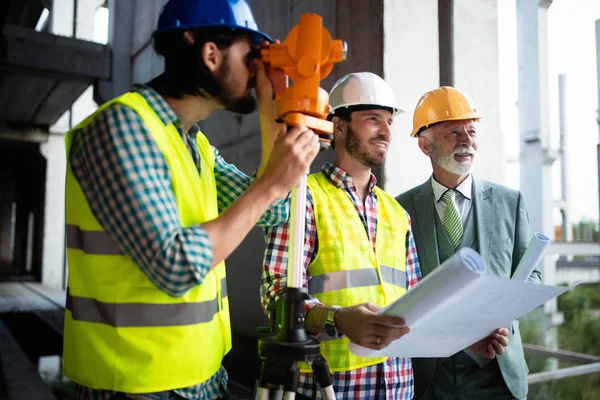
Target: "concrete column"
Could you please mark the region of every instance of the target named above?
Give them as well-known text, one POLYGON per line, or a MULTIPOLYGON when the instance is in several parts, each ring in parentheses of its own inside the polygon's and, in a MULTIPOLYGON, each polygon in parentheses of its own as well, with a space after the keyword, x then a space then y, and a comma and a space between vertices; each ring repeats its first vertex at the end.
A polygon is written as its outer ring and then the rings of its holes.
MULTIPOLYGON (((556 154, 548 149, 549 141, 549 92, 547 46, 547 10, 552 1, 526 0, 517 0, 517 27, 519 82, 520 166, 520 187, 527 201, 531 228, 532 232, 540 232, 550 237, 554 237, 553 211, 552 165, 556 159, 556 154)), ((546 324, 545 345, 552 348, 558 348, 556 328, 563 320, 562 315, 557 310, 557 300, 553 299, 544 304, 544 311, 547 317, 546 324)), ((556 256, 551 255, 543 258, 539 266, 542 272, 544 284, 556 285, 556 256)), ((559 364, 555 361, 549 361, 549 368, 556 369, 559 364)))
MULTIPOLYGON (((596 61, 597 75, 597 92, 598 100, 597 119, 599 130, 600 132, 600 19, 595 20, 596 61)), ((598 177, 598 204, 599 208, 598 221, 598 229, 600 229, 600 138, 597 147, 597 163, 598 169, 597 173, 598 177)))
MULTIPOLYGON (((104 81, 99 83, 94 94, 95 100, 99 105, 125 92, 130 89, 132 80, 131 64, 132 54, 132 46, 134 27, 134 6, 136 2, 132 1, 128 1, 108 0, 108 6, 109 12, 108 43, 112 52, 112 79, 109 81, 104 81)), ((144 24, 150 27, 154 27, 156 22, 144 24)))
POLYGON ((63 134, 50 134, 47 143, 40 144, 40 152, 47 158, 46 173, 46 187, 44 217, 44 236, 43 247, 44 251, 42 269, 42 283, 52 287, 62 288, 65 279, 64 274, 65 252, 65 230, 64 201, 66 161, 63 134))
MULTIPOLYGON (((69 129, 95 110, 96 104, 92 98, 93 92, 90 86, 64 115, 50 129, 49 141, 41 146, 41 153, 47 158, 46 185, 44 223, 44 249, 42 273, 42 282, 53 287, 62 288, 66 278, 64 272, 65 259, 64 238, 64 185, 66 166, 66 157, 64 147, 64 135, 69 129)), ((89 40, 93 40, 96 9, 105 2, 101 0, 54 0, 52 11, 50 15, 50 32, 55 34, 89 40)))
MULTIPOLYGON (((547 32, 546 28, 547 8, 543 6, 538 6, 539 0, 517 0, 517 7, 519 86, 519 107, 521 146, 520 155, 521 189, 529 206, 530 225, 532 230, 553 237, 554 228, 552 210, 553 196, 551 174, 552 163, 555 158, 547 148, 549 133, 548 103, 549 83, 547 79, 547 32)), ((554 262, 546 257, 544 263, 544 283, 554 284, 554 262)))
MULTIPOLYGON (((143 83, 147 82, 164 71, 164 60, 156 54, 152 46, 151 34, 156 28, 158 19, 164 0, 144 0, 140 1, 135 1, 132 11, 132 33, 130 37, 124 36, 115 36, 113 44, 125 57, 125 48, 129 44, 129 51, 131 78, 131 82, 143 83)), ((121 31, 126 28, 116 23, 110 27, 116 34, 119 30, 121 31)), ((121 12, 123 20, 127 17, 125 10, 117 9, 117 12, 121 12)), ((122 3, 122 1, 116 0, 116 3, 122 3)), ((119 5, 119 7, 125 7, 125 5, 119 5)), ((123 64, 122 68, 127 65, 123 64)), ((118 14, 114 17, 118 18, 118 14)))
MULTIPOLYGON (((394 90, 401 107, 407 112, 397 117, 393 125, 394 135, 386 163, 386 188, 391 194, 396 195, 421 183, 429 177, 431 170, 429 159, 418 150, 417 141, 409 136, 412 126, 412 115, 418 99, 426 92, 440 86, 440 62, 438 1, 434 0, 400 2, 389 0, 384 2, 384 77, 394 90)), ((503 167, 505 163, 504 146, 500 128, 499 109, 499 82, 497 16, 497 6, 494 0, 464 0, 442 3, 452 5, 453 25, 453 50, 445 53, 445 57, 452 54, 454 59, 446 59, 444 64, 452 63, 452 71, 445 71, 445 79, 453 78, 454 86, 470 94, 483 116, 479 127, 480 135, 479 157, 473 168, 478 177, 500 183, 504 182, 503 167)))
POLYGON ((413 112, 419 98, 426 92, 439 86, 440 73, 439 68, 437 0, 385 0, 383 16, 384 33, 383 62, 384 79, 393 89, 397 101, 404 112, 395 118, 392 128, 393 135, 385 166, 385 190, 395 196, 425 181, 431 174, 430 160, 418 149, 416 138, 411 138, 413 112))
POLYGON ((453 25, 454 39, 454 86, 470 95, 475 103, 482 117, 478 126, 479 148, 473 169, 474 174, 479 178, 502 184, 505 184, 504 169, 506 162, 503 136, 500 125, 499 57, 498 34, 498 9, 497 0, 454 0, 454 21, 453 25))
MULTIPOLYGON (((90 41, 94 40, 94 27, 96 11, 104 2, 104 0, 75 0, 77 6, 76 31, 76 38, 90 41)), ((93 99, 93 88, 90 86, 73 105, 71 109, 72 114, 71 127, 76 125, 97 108, 97 105, 93 99)))
POLYGON ((12 266, 13 258, 13 249, 14 245, 13 240, 15 217, 14 213, 15 193, 15 183, 8 174, 5 175, 0 172, 0 258, 0 268, 12 266))
POLYGON ((569 183, 568 151, 568 116, 568 112, 566 94, 566 76, 562 73, 559 77, 559 111, 560 133, 560 141, 561 181, 562 208, 561 212, 562 216, 562 241, 573 241, 570 214, 571 198, 569 194, 569 183))

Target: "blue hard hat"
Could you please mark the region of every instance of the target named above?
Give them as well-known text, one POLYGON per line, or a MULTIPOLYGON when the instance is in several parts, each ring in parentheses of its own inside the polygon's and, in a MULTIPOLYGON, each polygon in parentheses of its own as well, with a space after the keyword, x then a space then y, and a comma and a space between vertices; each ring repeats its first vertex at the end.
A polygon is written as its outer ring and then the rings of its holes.
POLYGON ((190 29, 208 27, 222 27, 245 33, 250 35, 254 45, 259 44, 266 40, 272 43, 272 39, 267 35, 259 30, 249 6, 245 0, 169 0, 164 6, 159 17, 157 28, 153 35, 166 31, 184 29, 190 29))

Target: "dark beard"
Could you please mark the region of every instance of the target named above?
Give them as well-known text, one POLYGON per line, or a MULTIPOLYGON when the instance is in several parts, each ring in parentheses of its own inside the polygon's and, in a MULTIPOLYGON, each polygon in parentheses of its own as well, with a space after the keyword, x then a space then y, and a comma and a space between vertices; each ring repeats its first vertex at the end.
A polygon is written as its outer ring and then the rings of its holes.
MULTIPOLYGON (((238 91, 238 84, 229 79, 230 71, 230 65, 226 56, 223 62, 223 66, 219 70, 215 76, 215 82, 218 87, 215 97, 228 111, 246 115, 255 111, 257 107, 257 103, 254 97, 250 94, 239 97, 234 97, 231 93, 238 91)), ((253 86, 252 79, 248 84, 253 86)))
POLYGON ((385 161, 385 153, 382 157, 374 156, 370 155, 365 146, 361 141, 359 135, 351 128, 350 124, 347 124, 347 133, 345 139, 345 143, 346 151, 357 160, 364 165, 370 168, 375 168, 379 167, 383 165, 385 161))

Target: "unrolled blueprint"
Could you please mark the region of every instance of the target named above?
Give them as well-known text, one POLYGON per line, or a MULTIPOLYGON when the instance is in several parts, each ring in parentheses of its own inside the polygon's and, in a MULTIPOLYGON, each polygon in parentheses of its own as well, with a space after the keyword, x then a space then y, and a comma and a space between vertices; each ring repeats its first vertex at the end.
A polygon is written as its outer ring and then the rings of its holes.
POLYGON ((349 347, 354 354, 364 356, 423 357, 448 357, 462 350, 493 332, 496 328, 503 327, 511 329, 511 322, 557 296, 567 291, 569 287, 548 286, 486 275, 486 266, 479 254, 471 249, 463 248, 434 271, 422 280, 398 300, 382 310, 383 313, 403 317, 411 331, 380 351, 373 350, 351 343, 349 347))

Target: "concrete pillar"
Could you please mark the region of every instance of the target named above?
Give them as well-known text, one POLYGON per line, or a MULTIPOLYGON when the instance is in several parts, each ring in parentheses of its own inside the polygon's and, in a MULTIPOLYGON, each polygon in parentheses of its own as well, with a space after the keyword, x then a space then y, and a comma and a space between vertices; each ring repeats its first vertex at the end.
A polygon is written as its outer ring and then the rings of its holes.
POLYGON ((419 98, 426 92, 439 86, 440 73, 439 69, 437 0, 385 0, 383 16, 384 35, 383 60, 384 79, 391 85, 400 108, 405 112, 396 117, 392 126, 393 135, 385 166, 385 190, 395 196, 425 181, 431 174, 430 160, 418 148, 416 139, 409 136, 412 129, 412 114, 419 98))
POLYGON ((567 127, 568 125, 568 111, 566 95, 567 88, 566 81, 566 76, 563 74, 559 74, 559 112, 560 134, 560 150, 559 148, 561 163, 561 185, 562 207, 561 211, 562 217, 562 240, 569 241, 573 240, 572 234, 570 213, 571 205, 571 197, 569 194, 569 175, 568 156, 567 158, 569 144, 568 131, 567 127))
MULTIPOLYGON (((99 105, 125 92, 130 89, 132 80, 131 66, 132 52, 132 46, 134 27, 134 6, 136 2, 132 1, 128 1, 108 0, 109 17, 108 34, 108 43, 112 52, 112 80, 100 82, 94 94, 95 100, 99 105)), ((143 26, 154 26, 154 23, 148 23, 143 26)))
MULTIPOLYGON (((600 133, 600 19, 595 20, 595 31, 596 53, 597 84, 598 107, 597 112, 597 119, 599 131, 600 133)), ((599 209, 598 218, 598 228, 600 231, 600 138, 596 148, 597 152, 597 165, 598 169, 597 171, 598 181, 598 205, 599 209)))
MULTIPOLYGON (((556 154, 548 149, 549 143, 549 91, 547 45, 547 10, 552 1, 526 0, 517 0, 517 29, 519 85, 520 171, 520 187, 525 196, 528 205, 530 225, 533 232, 540 232, 549 237, 554 237, 552 175, 552 165, 556 159, 556 154)), ((558 348, 556 326, 563 322, 562 314, 557 312, 557 300, 553 299, 544 304, 544 311, 547 317, 546 324, 549 328, 545 330, 545 345, 552 348, 558 348)), ((556 256, 552 255, 543 258, 539 266, 542 272, 544 284, 556 285, 556 256)), ((551 369, 556 369, 558 364, 555 360, 548 363, 551 369)))
POLYGON ((475 103, 482 117, 478 127, 479 147, 478 154, 472 172, 479 178, 502 184, 505 184, 504 169, 506 162, 504 146, 504 140, 500 125, 499 57, 498 34, 498 7, 497 0, 463 0, 454 2, 454 22, 453 26, 454 38, 454 86, 470 95, 475 103))
POLYGON ((15 183, 11 176, 0 173, 0 258, 0 268, 12 266, 13 258, 14 237, 15 209, 15 183))
MULTIPOLYGON (((75 38, 91 41, 94 40, 94 29, 95 16, 98 9, 104 2, 104 0, 75 0, 77 5, 76 32, 75 38)), ((97 108, 97 105, 93 99, 93 88, 90 86, 73 105, 71 109, 72 114, 71 127, 75 126, 97 108)))
MULTIPOLYGON (((41 146, 41 151, 47 160, 44 224, 44 251, 42 273, 42 282, 52 287, 63 288, 66 278, 64 272, 65 259, 64 238, 64 180, 66 168, 66 159, 64 147, 64 135, 69 129, 95 110, 96 104, 92 98, 93 92, 90 86, 64 115, 50 129, 49 141, 41 146)), ((52 11, 50 15, 50 32, 55 34, 89 40, 94 40, 94 25, 96 9, 105 2, 101 0, 54 0, 52 11), (76 20, 74 24, 74 15, 76 20)))
MULTIPOLYGON (((115 41, 111 45, 124 52, 127 45, 129 45, 129 52, 131 76, 131 82, 145 83, 164 71, 164 60, 156 54, 153 48, 151 36, 156 27, 161 8, 165 1, 163 0, 146 0, 144 1, 136 1, 132 11, 132 33, 129 39, 125 36, 115 36, 115 41), (129 40, 129 44, 123 42, 129 40)), ((116 24, 111 26, 111 29, 123 30, 123 27, 116 24)), ((117 12, 121 12, 123 19, 127 18, 126 11, 117 9, 117 12)), ((116 0, 116 3, 122 3, 122 1, 116 0)), ((125 7, 125 5, 119 5, 119 7, 125 7)), ((114 17, 118 18, 118 14, 114 17)))
MULTIPOLYGON (((387 0, 384 4, 384 78, 392 87, 401 106, 406 112, 395 119, 393 128, 394 134, 385 167, 386 179, 385 189, 395 196, 425 181, 432 174, 429 160, 418 148, 416 139, 409 137, 412 127, 412 115, 418 99, 426 92, 440 86, 440 52, 438 30, 438 0, 393 1, 387 0)), ((497 3, 493 0, 466 0, 446 3, 453 7, 453 50, 444 54, 454 54, 453 60, 446 60, 444 64, 451 63, 451 71, 445 71, 446 80, 452 78, 454 86, 470 94, 483 117, 479 127, 479 155, 473 171, 481 179, 504 183, 503 169, 505 163, 504 144, 500 128, 499 103, 498 22, 497 3)))
MULTIPOLYGON (((517 0, 517 7, 519 86, 519 108, 521 143, 520 159, 521 187, 529 207, 530 226, 533 231, 543 233, 549 237, 553 237, 554 229, 552 209, 553 198, 551 173, 552 163, 555 158, 548 149, 549 127, 549 108, 547 99, 549 92, 547 50, 547 6, 539 5, 539 0, 517 0)), ((554 262, 547 257, 544 263, 544 282, 554 285, 554 262)))
POLYGON ((66 161, 63 134, 50 134, 47 143, 40 144, 40 152, 47 158, 46 171, 46 187, 44 217, 44 241, 43 246, 44 252, 42 270, 42 283, 52 287, 62 288, 65 280, 64 271, 65 256, 64 205, 64 200, 66 161))

